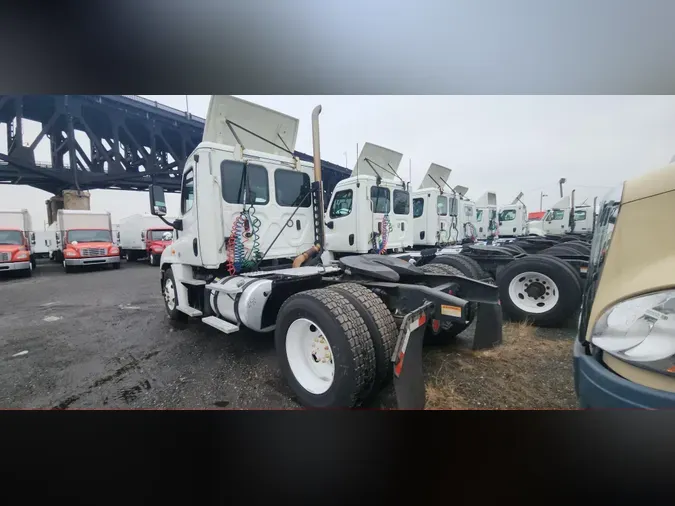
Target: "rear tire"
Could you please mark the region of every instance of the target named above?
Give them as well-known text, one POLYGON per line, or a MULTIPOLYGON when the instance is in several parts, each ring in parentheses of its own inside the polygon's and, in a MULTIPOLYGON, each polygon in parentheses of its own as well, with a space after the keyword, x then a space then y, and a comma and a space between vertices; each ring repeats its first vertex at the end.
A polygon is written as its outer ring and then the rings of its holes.
POLYGON ((374 346, 365 321, 351 302, 335 290, 315 289, 294 294, 285 301, 279 310, 275 332, 275 344, 282 372, 288 383, 304 406, 319 408, 353 407, 362 403, 366 395, 371 392, 376 375, 376 355, 374 346), (330 364, 333 370, 330 374, 330 364))
POLYGON ((373 342, 376 358, 376 366, 375 379, 372 390, 365 398, 370 399, 380 387, 384 386, 392 377, 393 367, 392 358, 397 338, 397 326, 392 314, 382 300, 377 295, 367 288, 356 283, 333 284, 329 289, 337 292, 344 296, 357 310, 363 319, 373 342))
POLYGON ((517 321, 529 320, 540 326, 558 326, 565 323, 581 305, 581 286, 578 276, 570 270, 562 266, 559 259, 545 255, 534 255, 515 260, 500 270, 498 277, 499 294, 503 311, 511 319, 517 321))
POLYGON ((170 320, 183 323, 188 321, 188 315, 182 312, 177 309, 178 303, 178 298, 176 282, 171 269, 170 268, 165 271, 163 278, 163 296, 166 310, 170 320))

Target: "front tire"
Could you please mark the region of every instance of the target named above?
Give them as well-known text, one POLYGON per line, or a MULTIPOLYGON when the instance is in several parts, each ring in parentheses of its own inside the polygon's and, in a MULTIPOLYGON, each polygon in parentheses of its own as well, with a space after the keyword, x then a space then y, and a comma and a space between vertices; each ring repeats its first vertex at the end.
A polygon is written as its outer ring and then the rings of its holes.
POLYGON ((160 262, 160 256, 153 253, 148 254, 148 261, 151 266, 159 266, 160 262))
POLYGON ((275 344, 283 375, 303 405, 316 408, 350 408, 360 404, 372 389, 376 372, 376 355, 374 345, 365 322, 351 302, 335 290, 316 289, 294 294, 284 302, 278 314, 275 332, 275 344))
POLYGON ((178 310, 178 296, 176 283, 171 269, 170 268, 165 271, 163 278, 163 293, 166 311, 171 321, 180 322, 188 322, 188 315, 178 310))
POLYGON ((66 264, 66 260, 64 259, 62 263, 63 265, 64 272, 67 274, 74 272, 74 267, 66 264))

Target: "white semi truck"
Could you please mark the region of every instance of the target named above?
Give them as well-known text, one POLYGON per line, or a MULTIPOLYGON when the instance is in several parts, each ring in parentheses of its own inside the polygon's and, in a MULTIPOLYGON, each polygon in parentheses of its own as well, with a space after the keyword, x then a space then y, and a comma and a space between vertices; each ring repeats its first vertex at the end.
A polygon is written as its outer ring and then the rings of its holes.
POLYGON ((326 250, 354 253, 375 253, 379 254, 389 251, 400 252, 413 246, 413 224, 409 184, 396 174, 403 154, 367 142, 362 149, 351 176, 338 182, 330 199, 326 224, 326 250), (367 202, 368 206, 352 204, 356 202, 367 202))
POLYGON ((142 258, 146 258, 149 264, 155 266, 159 265, 161 255, 166 247, 173 241, 173 228, 156 216, 149 214, 135 214, 122 219, 119 224, 120 248, 120 254, 126 257, 127 261, 135 261, 142 258))
POLYGON ((32 251, 35 240, 35 236, 32 231, 32 221, 29 212, 25 209, 5 209, 0 211, 0 272, 16 272, 26 276, 31 276, 35 263, 32 251))
POLYGON ((430 247, 461 243, 476 240, 476 204, 465 197, 469 188, 461 186, 451 187, 447 182, 452 170, 433 162, 428 169, 420 185, 419 189, 413 192, 413 207, 414 247, 430 247))
POLYGON ((120 256, 119 247, 113 243, 111 217, 109 212, 99 212, 80 210, 58 210, 57 219, 51 227, 55 234, 55 241, 50 255, 55 261, 62 262, 65 273, 69 273, 81 267, 96 265, 111 265, 113 269, 120 269, 120 256))
POLYGON ((523 237, 529 235, 528 220, 528 215, 527 208, 521 200, 523 194, 521 191, 516 198, 508 205, 500 207, 499 212, 499 236, 503 238, 508 238, 523 237))
MULTIPOLYGON (((245 328, 260 332, 273 332, 282 373, 303 404, 314 407, 350 407, 366 402, 389 380, 393 378, 399 408, 424 408, 425 394, 422 366, 422 338, 432 326, 467 325, 477 317, 474 347, 489 347, 501 341, 501 321, 496 286, 450 273, 440 267, 431 273, 392 256, 370 254, 345 256, 334 262, 321 260, 326 247, 318 120, 320 106, 313 111, 314 165, 293 157, 299 120, 230 96, 212 96, 201 142, 188 158, 183 171, 180 218, 169 224, 176 231, 173 243, 165 249, 160 262, 160 279, 166 310, 172 321, 194 317, 228 335, 245 328)), ((151 214, 162 217, 167 214, 163 188, 153 185, 150 189, 151 214)))

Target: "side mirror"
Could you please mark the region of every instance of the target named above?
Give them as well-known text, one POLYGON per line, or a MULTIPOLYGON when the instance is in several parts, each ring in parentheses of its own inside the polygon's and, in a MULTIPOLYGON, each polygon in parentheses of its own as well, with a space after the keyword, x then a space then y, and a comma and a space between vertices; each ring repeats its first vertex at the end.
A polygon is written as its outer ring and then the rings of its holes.
POLYGON ((150 201, 150 209, 152 215, 161 217, 166 215, 167 211, 164 190, 161 186, 155 185, 150 185, 149 189, 150 201))
POLYGON ((145 240, 145 232, 143 231, 141 231, 141 240, 145 240))
POLYGON ((36 243, 35 233, 33 232, 31 232, 30 235, 30 241, 32 245, 35 245, 36 243))

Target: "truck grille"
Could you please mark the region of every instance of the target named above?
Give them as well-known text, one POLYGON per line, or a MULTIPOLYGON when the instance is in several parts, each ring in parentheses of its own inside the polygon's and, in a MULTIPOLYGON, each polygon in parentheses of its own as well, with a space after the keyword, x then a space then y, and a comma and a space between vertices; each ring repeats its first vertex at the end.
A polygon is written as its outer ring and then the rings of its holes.
POLYGON ((86 257, 105 256, 106 252, 106 248, 85 248, 81 250, 81 256, 86 257))
POLYGON ((9 262, 10 260, 10 253, 6 252, 2 252, 1 254, 0 252, 0 262, 9 262))

